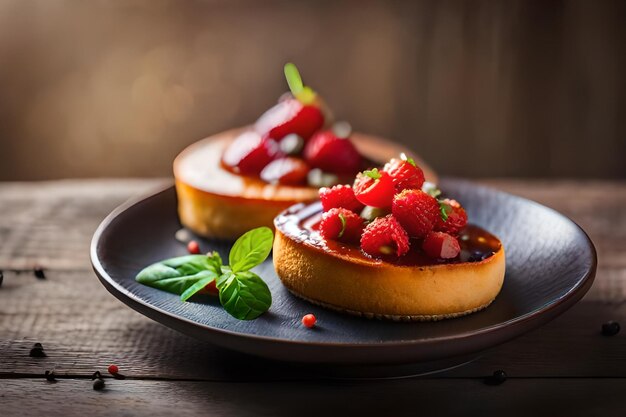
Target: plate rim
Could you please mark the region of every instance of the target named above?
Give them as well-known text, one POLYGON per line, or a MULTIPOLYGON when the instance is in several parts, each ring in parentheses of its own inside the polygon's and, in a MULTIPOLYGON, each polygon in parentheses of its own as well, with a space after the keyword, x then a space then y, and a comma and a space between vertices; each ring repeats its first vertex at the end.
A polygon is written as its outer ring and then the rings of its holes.
MULTIPOLYGON (((572 219, 552 208, 535 201, 468 180, 451 177, 443 177, 439 183, 453 182, 503 194, 511 198, 535 205, 548 210, 562 217, 573 224, 583 235, 591 256, 591 266, 581 278, 578 283, 561 296, 534 310, 506 321, 478 329, 451 335, 408 340, 354 343, 321 342, 294 340, 239 332, 210 326, 181 316, 147 302, 131 292, 107 273, 98 256, 98 246, 104 232, 118 217, 131 208, 159 195, 176 188, 172 180, 150 191, 129 199, 118 206, 104 218, 95 231, 90 244, 90 259, 95 274, 106 289, 113 295, 125 304, 141 314, 164 325, 187 334, 193 333, 174 327, 163 321, 183 322, 190 327, 221 336, 258 342, 312 348, 354 349, 354 347, 379 351, 391 348, 424 346, 446 342, 456 342, 462 340, 472 341, 486 335, 497 335, 497 342, 484 344, 478 343, 477 351, 500 344, 517 337, 535 328, 532 324, 536 322, 547 323, 567 310, 585 295, 593 283, 597 269, 597 251, 588 234, 572 219), (508 334, 502 334, 504 329, 524 327, 528 328, 508 334)), ((217 339, 211 339, 211 342, 228 348, 237 349, 228 344, 223 344, 217 339)))

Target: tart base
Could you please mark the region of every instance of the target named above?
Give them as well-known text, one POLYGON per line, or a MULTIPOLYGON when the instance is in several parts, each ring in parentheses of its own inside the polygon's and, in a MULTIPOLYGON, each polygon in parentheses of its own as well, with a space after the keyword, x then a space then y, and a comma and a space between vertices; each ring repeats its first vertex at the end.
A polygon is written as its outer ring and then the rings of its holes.
POLYGON ((505 256, 503 247, 483 261, 419 266, 399 266, 376 260, 353 259, 339 253, 330 253, 297 241, 283 233, 277 228, 273 256, 276 272, 287 289, 295 295, 316 304, 349 314, 372 318, 399 321, 432 321, 463 316, 482 310, 491 304, 502 287, 505 269, 505 256))
POLYGON ((495 299, 493 299, 484 305, 466 311, 455 313, 436 315, 391 315, 357 311, 339 307, 326 303, 309 298, 302 295, 289 288, 287 288, 289 292, 295 296, 313 304, 342 313, 369 319, 394 321, 399 322, 429 322, 461 317, 486 309, 495 299))

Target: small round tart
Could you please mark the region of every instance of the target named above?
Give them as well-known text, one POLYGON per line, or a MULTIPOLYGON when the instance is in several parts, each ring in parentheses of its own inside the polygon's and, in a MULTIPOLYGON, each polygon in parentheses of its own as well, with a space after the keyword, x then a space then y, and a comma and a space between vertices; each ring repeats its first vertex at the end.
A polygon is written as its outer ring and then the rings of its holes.
MULTIPOLYGON (((227 239, 234 239, 253 228, 263 226, 272 227, 273 218, 283 210, 296 203, 315 201, 318 197, 318 187, 277 185, 267 183, 256 177, 241 176, 222 167, 221 158, 227 146, 248 127, 223 132, 194 143, 181 152, 174 161, 174 172, 178 203, 178 212, 182 224, 199 235, 227 239)), ((363 157, 376 162, 382 162, 403 152, 415 159, 423 169, 427 181, 435 183, 437 179, 433 171, 411 152, 402 146, 371 136, 355 133, 350 138, 363 157)))
POLYGON ((408 254, 400 258, 374 259, 362 253, 358 247, 323 239, 317 230, 321 215, 321 204, 316 203, 309 205, 299 204, 281 213, 275 220, 276 234, 273 250, 273 259, 276 272, 285 286, 294 294, 309 301, 332 309, 365 317, 401 321, 428 321, 463 316, 486 308, 497 296, 502 286, 505 272, 505 255, 503 246, 498 238, 478 226, 468 225, 461 232, 459 238, 461 252, 457 259, 443 263, 427 258, 424 254, 412 249, 408 254))

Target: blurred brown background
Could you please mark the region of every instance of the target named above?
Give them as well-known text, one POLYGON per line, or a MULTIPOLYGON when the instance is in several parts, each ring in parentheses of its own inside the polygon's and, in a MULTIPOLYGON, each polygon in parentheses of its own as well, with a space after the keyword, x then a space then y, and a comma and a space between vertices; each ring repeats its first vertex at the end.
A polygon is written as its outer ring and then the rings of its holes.
POLYGON ((298 65, 305 80, 325 97, 337 116, 350 121, 357 130, 386 136, 410 145, 443 174, 471 176, 549 176, 626 178, 626 1, 395 1, 309 1, 39 0, 0 0, 0 180, 109 176, 168 176, 173 157, 186 145, 206 135, 253 121, 286 90, 281 67, 289 59, 298 65))

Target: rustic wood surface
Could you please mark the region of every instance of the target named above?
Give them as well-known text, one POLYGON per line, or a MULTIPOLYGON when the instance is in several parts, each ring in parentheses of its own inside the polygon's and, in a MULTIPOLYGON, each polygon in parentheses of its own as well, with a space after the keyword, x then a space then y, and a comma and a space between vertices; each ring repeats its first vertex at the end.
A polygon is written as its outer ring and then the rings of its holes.
POLYGON ((92 233, 105 215, 126 199, 166 184, 168 180, 92 180, 33 183, 0 183, 0 268, 5 276, 0 290, 0 415, 195 415, 276 415, 353 414, 433 414, 441 410, 467 414, 548 415, 583 415, 624 415, 626 404, 622 393, 626 387, 626 338, 623 332, 611 338, 600 335, 601 323, 610 320, 626 323, 626 182, 596 182, 485 180, 481 182, 536 200, 569 215, 587 231, 598 249, 599 265, 595 284, 582 302, 548 325, 485 353, 481 358, 461 368, 426 377, 396 380, 344 381, 305 377, 306 370, 292 365, 263 360, 219 349, 165 328, 123 305, 103 288, 91 270, 87 252, 92 233), (106 389, 100 392, 93 391, 90 376, 96 369, 105 373, 108 363, 117 363, 128 378, 123 380, 106 379, 106 389), (497 369, 504 369, 510 378, 501 386, 484 385, 483 378, 497 369), (47 358, 31 358, 28 353, 34 342, 42 342, 47 358), (52 384, 44 379, 44 370, 54 370, 58 381, 52 384), (46 279, 37 279, 32 272, 35 266, 43 267, 46 279))

